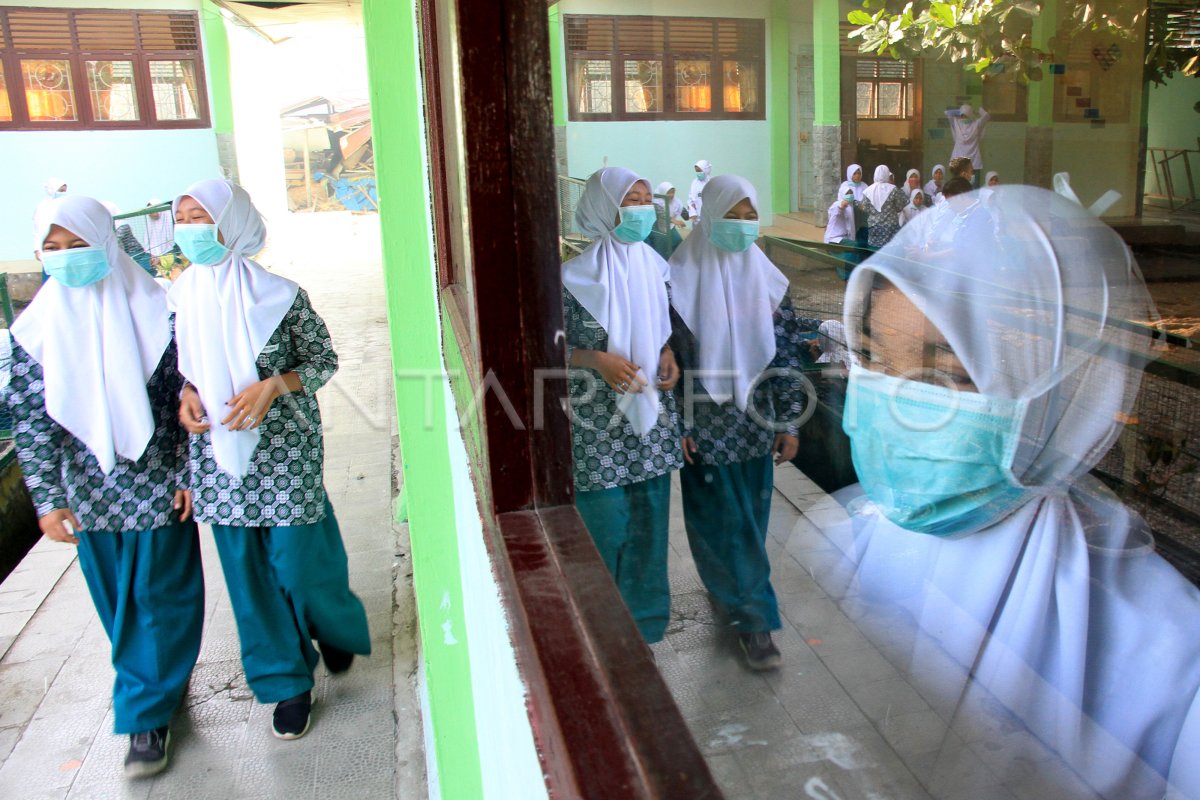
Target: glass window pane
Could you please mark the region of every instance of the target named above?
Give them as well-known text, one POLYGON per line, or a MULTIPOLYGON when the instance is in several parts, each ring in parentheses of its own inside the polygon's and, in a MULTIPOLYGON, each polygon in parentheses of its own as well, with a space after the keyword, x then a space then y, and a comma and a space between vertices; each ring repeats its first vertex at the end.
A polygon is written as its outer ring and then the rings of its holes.
POLYGON ((35 122, 74 121, 78 119, 75 103, 71 78, 70 62, 66 60, 35 60, 21 60, 22 76, 30 120, 35 122))
POLYGON ((902 117, 902 95, 900 83, 890 83, 880 82, 878 86, 878 117, 902 117))
POLYGON ((753 113, 760 111, 758 94, 759 80, 759 65, 754 62, 727 60, 723 65, 724 91, 724 111, 729 112, 753 113))
POLYGON ((570 73, 571 79, 571 89, 576 102, 578 113, 612 113, 612 89, 611 62, 607 60, 577 59, 572 62, 570 73))
POLYGON ((11 105, 8 94, 7 85, 3 64, 0 64, 0 121, 12 121, 11 109, 11 105))
POLYGON ((86 67, 90 100, 94 118, 98 121, 135 121, 139 119, 134 83, 132 61, 86 61, 86 67))
POLYGON ((856 116, 860 118, 869 118, 874 116, 874 83, 867 81, 857 82, 856 107, 857 105, 856 116))
POLYGON ((625 111, 629 113, 657 113, 663 111, 662 94, 662 61, 625 61, 625 111))
POLYGON ((707 60, 682 60, 676 62, 675 68, 676 88, 676 111, 685 112, 707 113, 712 111, 711 76, 711 62, 707 60))
POLYGON ((162 60, 150 62, 151 88, 156 118, 160 121, 192 120, 199 118, 195 63, 190 60, 162 60))

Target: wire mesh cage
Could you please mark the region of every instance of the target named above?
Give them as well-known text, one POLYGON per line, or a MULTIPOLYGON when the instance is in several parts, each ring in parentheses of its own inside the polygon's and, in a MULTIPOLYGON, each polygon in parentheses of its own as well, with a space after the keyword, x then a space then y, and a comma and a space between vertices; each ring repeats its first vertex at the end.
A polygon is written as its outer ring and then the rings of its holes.
POLYGON ((180 254, 174 243, 174 224, 170 203, 161 203, 131 212, 114 215, 114 223, 119 243, 124 251, 141 267, 152 274, 167 274, 180 254))

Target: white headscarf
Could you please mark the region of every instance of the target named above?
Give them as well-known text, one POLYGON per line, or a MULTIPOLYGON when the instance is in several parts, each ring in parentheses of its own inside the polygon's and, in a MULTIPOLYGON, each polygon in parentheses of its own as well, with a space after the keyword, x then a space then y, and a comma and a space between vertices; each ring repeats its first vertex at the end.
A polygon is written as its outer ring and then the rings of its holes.
POLYGON ((70 288, 51 278, 40 289, 31 304, 13 324, 12 335, 43 369, 47 412, 57 423, 87 446, 106 475, 114 468, 118 456, 135 462, 142 456, 156 426, 146 389, 171 338, 165 292, 119 248, 110 214, 97 200, 74 196, 55 199, 42 221, 41 241, 49 233, 51 224, 59 225, 94 246, 103 247, 110 267, 108 276, 86 287, 70 288))
POLYGON ((670 274, 666 262, 644 242, 624 243, 613 235, 622 200, 635 183, 646 181, 631 170, 610 166, 596 172, 588 179, 576 209, 576 222, 580 230, 595 240, 583 253, 563 265, 563 284, 608 334, 607 350, 631 361, 640 367, 639 376, 648 383, 642 391, 618 396, 617 407, 639 435, 645 435, 658 419, 659 394, 656 385, 660 353, 671 333, 666 283, 670 274))
POLYGON ((62 186, 66 185, 66 181, 53 175, 42 184, 46 197, 41 199, 35 209, 33 217, 33 248, 35 252, 40 251, 45 235, 51 223, 46 220, 52 209, 56 194, 62 186))
POLYGON ((215 221, 231 255, 215 266, 191 265, 175 282, 168 297, 175 312, 181 374, 196 387, 207 414, 215 460, 222 470, 237 477, 245 474, 260 439, 259 430, 232 431, 219 422, 227 413, 229 399, 260 380, 256 363, 259 354, 292 305, 299 287, 294 282, 270 273, 249 258, 261 250, 266 241, 266 226, 247 193, 239 186, 223 179, 197 181, 173 201, 173 213, 183 196, 192 196, 215 221))
MULTIPOLYGON (((916 188, 921 189, 922 187, 919 180, 921 176, 920 171, 914 168, 907 170, 905 181, 905 186, 907 187, 909 178, 915 175, 918 179, 918 183, 916 188)), ((905 190, 908 194, 911 190, 906 189, 905 190)))
POLYGON ((1000 702, 1104 797, 1162 797, 1169 781, 1182 797, 1200 796, 1195 745, 1200 738, 1200 592, 1155 553, 1147 526, 1089 472, 1117 439, 1139 388, 1141 367, 1154 353, 1148 334, 1125 322, 1152 323, 1158 317, 1130 252, 1117 234, 1075 204, 1039 187, 1001 186, 992 194, 999 239, 940 256, 926 255, 933 215, 921 215, 853 273, 846 290, 845 321, 852 354, 863 348, 863 313, 875 276, 882 276, 913 302, 944 336, 981 394, 1028 403, 1011 470, 1013 484, 1027 488, 1024 502, 965 538, 944 539, 903 530, 873 511, 871 504, 851 505, 856 567, 848 591, 891 613, 902 607, 918 623, 920 635, 903 659, 910 674, 921 676, 950 702, 976 696, 980 688, 1000 702))
POLYGON ((916 216, 924 210, 924 205, 920 206, 916 205, 915 200, 919 197, 924 197, 924 192, 920 189, 914 189, 909 192, 910 197, 909 202, 899 213, 899 221, 901 225, 907 224, 916 216))
POLYGON ((848 188, 854 195, 855 202, 861 200, 866 187, 863 181, 857 183, 853 182, 852 177, 855 172, 862 172, 862 167, 857 164, 850 164, 846 170, 846 180, 840 184, 838 191, 837 200, 843 198, 848 188))
MULTIPOLYGON (((667 210, 671 219, 679 218, 682 214, 682 203, 678 198, 677 192, 676 195, 671 201, 670 206, 667 210)), ((676 188, 674 185, 667 181, 663 181, 655 188, 654 193, 657 195, 665 195, 676 188)), ((655 205, 662 207, 665 205, 665 200, 655 197, 653 201, 655 205)))
POLYGON ((712 179, 704 192, 704 201, 711 211, 701 221, 698 231, 679 246, 671 258, 672 305, 697 340, 699 380, 709 395, 719 402, 733 401, 739 410, 745 411, 753 382, 775 358, 776 346, 773 315, 787 291, 788 281, 755 244, 744 252, 733 253, 715 246, 709 238, 714 220, 720 219, 746 197, 758 211, 755 187, 739 176, 723 175, 712 179))
POLYGON ((931 172, 931 179, 925 184, 924 189, 925 193, 932 199, 941 192, 941 188, 933 176, 940 169, 943 174, 943 183, 945 176, 945 167, 941 164, 935 164, 931 172))
MULTIPOLYGON (((698 217, 702 216, 701 212, 702 206, 702 200, 701 195, 705 186, 707 181, 696 177, 691 184, 689 195, 689 207, 691 216, 698 217)), ((703 173, 706 179, 711 176, 712 170, 712 165, 710 161, 702 159, 695 163, 694 169, 700 169, 703 173)))
POLYGON ((873 183, 863 191, 863 196, 868 199, 877 210, 881 210, 888 198, 896 188, 890 181, 892 174, 887 166, 879 165, 874 172, 873 183))

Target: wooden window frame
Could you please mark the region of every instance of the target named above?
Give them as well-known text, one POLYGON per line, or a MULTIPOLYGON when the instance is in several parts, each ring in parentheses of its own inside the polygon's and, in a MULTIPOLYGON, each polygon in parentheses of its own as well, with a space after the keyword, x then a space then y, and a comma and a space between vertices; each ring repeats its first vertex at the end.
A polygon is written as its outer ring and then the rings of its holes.
POLYGON ((767 43, 765 19, 710 17, 671 17, 661 16, 569 14, 562 17, 565 62, 562 66, 566 71, 568 119, 573 122, 634 121, 674 120, 680 121, 766 120, 766 99, 767 43), (663 112, 628 112, 624 110, 625 94, 624 62, 630 60, 653 60, 662 62, 663 112), (584 113, 579 111, 576 94, 571 84, 570 63, 578 58, 608 62, 610 66, 612 109, 609 113, 584 113), (675 61, 702 59, 713 63, 711 90, 713 110, 706 112, 687 112, 675 111, 675 61), (758 65, 757 90, 760 110, 753 112, 729 112, 724 110, 724 68, 718 65, 727 60, 752 62, 758 65), (663 51, 623 51, 619 49, 619 27, 622 22, 645 22, 651 20, 665 23, 663 51), (600 20, 609 22, 613 26, 611 50, 572 50, 566 30, 572 20, 600 20), (671 22, 695 24, 699 19, 712 24, 712 48, 706 51, 672 50, 669 45, 671 22), (761 49, 755 52, 747 51, 722 52, 719 43, 719 23, 754 24, 761 29, 761 49), (719 99, 722 107, 716 108, 719 99))
POLYGON ((201 129, 211 127, 208 97, 204 66, 202 33, 198 12, 190 11, 133 9, 129 10, 40 7, 0 8, 0 63, 3 67, 12 117, 12 121, 0 121, 0 131, 64 131, 201 129), (145 17, 188 17, 193 20, 197 47, 193 50, 164 50, 142 49, 140 42, 132 49, 85 49, 80 46, 76 23, 79 13, 89 16, 108 15, 131 18, 135 35, 140 35, 140 20, 145 17), (30 119, 20 65, 20 61, 29 59, 62 60, 69 62, 77 119, 72 121, 39 121, 30 119), (139 119, 132 121, 111 121, 95 120, 85 67, 87 61, 132 61, 139 119), (153 98, 150 64, 156 61, 191 62, 195 67, 197 119, 185 120, 157 120, 153 98), (22 12, 64 15, 71 32, 71 49, 14 48, 8 15, 22 12))
POLYGON ((878 87, 880 83, 901 83, 908 95, 908 103, 902 96, 901 107, 911 106, 911 113, 897 116, 881 116, 877 113, 873 116, 857 116, 857 94, 855 94, 855 111, 857 119, 875 122, 909 122, 915 118, 919 118, 918 87, 920 77, 917 60, 903 60, 859 55, 855 61, 855 88, 861 83, 869 82, 875 85, 874 95, 876 108, 878 108, 878 87), (881 77, 876 69, 876 76, 871 78, 860 78, 857 73, 858 65, 866 63, 882 63, 884 62, 902 63, 907 64, 908 76, 896 79, 881 77))
MULTIPOLYGON (((478 375, 492 374, 506 395, 482 394, 483 452, 470 455, 487 550, 508 616, 521 674, 528 691, 527 708, 549 795, 566 798, 718 798, 722 797, 574 505, 569 421, 558 401, 566 392, 565 378, 538 388, 541 372, 565 370, 561 270, 559 258, 548 20, 544 0, 421 0, 418 6, 433 207, 443 325, 452 327, 461 349, 475 348, 478 375), (438 181, 461 168, 471 176, 460 197, 438 181), (511 408, 527 423, 541 414, 545 424, 515 428, 508 415, 511 408), (469 269, 473 292, 455 291, 469 269), (459 131, 449 129, 449 118, 462 130, 463 152, 456 151, 459 131)), ((475 390, 475 379, 456 390, 475 390)))

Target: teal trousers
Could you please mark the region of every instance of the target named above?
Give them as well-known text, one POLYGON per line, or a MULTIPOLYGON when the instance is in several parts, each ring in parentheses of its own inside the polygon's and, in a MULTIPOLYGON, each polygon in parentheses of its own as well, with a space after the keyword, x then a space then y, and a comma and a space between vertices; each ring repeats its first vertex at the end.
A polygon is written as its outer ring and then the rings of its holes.
POLYGON ((681 472, 681 485, 685 524, 690 547, 697 570, 708 592, 727 614, 734 628, 741 633, 766 632, 781 628, 777 602, 770 580, 770 565, 765 546, 773 485, 773 462, 768 455, 747 461, 724 465, 686 465, 681 472))
POLYGON ((669 621, 670 593, 667 564, 670 488, 670 473, 645 481, 603 490, 576 492, 576 505, 594 541, 645 641, 651 644, 662 639, 669 621))
POLYGON ((238 527, 213 525, 213 531, 239 634, 243 666, 248 685, 261 703, 276 703, 310 690, 314 684, 313 676, 319 657, 312 640, 362 655, 370 654, 370 638, 364 606, 350 589, 347 558, 334 512, 327 500, 325 520, 305 525, 271 527, 238 527))
POLYGON ((191 521, 143 531, 103 532, 79 532, 79 564, 100 619, 112 645, 111 658, 116 674, 113 691, 114 731, 118 734, 138 733, 167 725, 185 692, 199 653, 205 608, 204 585, 197 528, 191 521))

